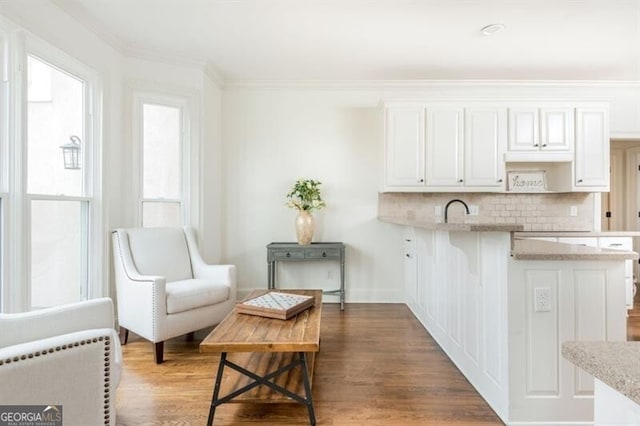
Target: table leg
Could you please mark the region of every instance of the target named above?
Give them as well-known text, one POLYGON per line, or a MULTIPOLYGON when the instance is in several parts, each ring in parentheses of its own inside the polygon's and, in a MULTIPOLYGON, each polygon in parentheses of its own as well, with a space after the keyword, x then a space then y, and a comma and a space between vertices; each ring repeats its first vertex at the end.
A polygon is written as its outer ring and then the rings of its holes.
POLYGON ((277 265, 275 261, 271 261, 270 263, 269 261, 269 275, 268 279, 269 283, 268 288, 271 289, 275 289, 276 287, 276 269, 277 265))
POLYGON ((224 367, 226 362, 227 352, 222 352, 219 366, 214 387, 213 395, 208 418, 207 422, 207 426, 212 426, 216 408, 218 404, 217 403, 222 380, 224 367))
POLYGON ((302 374, 306 396, 306 403, 308 408, 309 416, 309 421, 311 426, 316 426, 316 421, 313 403, 311 391, 311 387, 309 378, 308 373, 306 355, 304 352, 299 352, 300 362, 301 360, 302 374))

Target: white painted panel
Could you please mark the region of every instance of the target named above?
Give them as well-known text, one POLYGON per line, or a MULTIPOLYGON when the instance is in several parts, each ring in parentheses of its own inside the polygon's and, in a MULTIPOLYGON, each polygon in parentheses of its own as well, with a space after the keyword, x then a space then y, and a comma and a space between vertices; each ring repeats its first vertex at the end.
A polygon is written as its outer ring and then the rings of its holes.
POLYGON ((560 281, 560 270, 527 270, 525 274, 526 290, 526 326, 525 331, 527 335, 526 342, 526 396, 559 396, 559 341, 558 300, 558 292, 560 281), (547 289, 550 296, 550 310, 545 312, 536 312, 536 302, 535 297, 536 289, 547 289))
MULTIPOLYGON (((606 326, 607 322, 606 301, 607 270, 573 270, 573 283, 575 290, 575 304, 574 308, 575 316, 575 339, 579 341, 598 341, 607 340, 606 326)), ((575 395, 593 395, 593 377, 578 367, 574 367, 575 379, 575 395)))
POLYGON ((443 231, 435 231, 435 237, 437 249, 435 259, 436 257, 434 276, 435 285, 434 288, 435 310, 435 322, 438 328, 444 332, 446 326, 447 304, 445 290, 446 286, 449 281, 449 277, 447 273, 449 269, 449 261, 446 247, 448 247, 448 233, 443 231))
POLYGON ((433 231, 420 230, 418 234, 420 252, 422 256, 424 252, 424 259, 421 263, 424 270, 421 269, 418 278, 422 281, 421 285, 424 287, 425 295, 425 319, 423 323, 427 321, 435 321, 435 312, 437 303, 436 296, 436 265, 435 236, 433 231))
POLYGON ((461 323, 460 319, 462 312, 461 313, 462 298, 467 296, 461 293, 460 289, 465 280, 466 263, 463 253, 454 247, 450 246, 448 250, 450 263, 449 268, 450 273, 446 285, 447 296, 446 297, 448 311, 447 320, 447 328, 450 339, 458 346, 461 346, 461 323))
POLYGON ((506 380, 505 365, 507 350, 507 301, 506 295, 507 279, 507 274, 504 256, 507 247, 504 246, 504 236, 496 233, 482 233, 479 248, 481 255, 479 261, 480 288, 483 296, 478 298, 482 301, 481 309, 483 314, 484 329, 482 335, 484 339, 482 343, 485 374, 497 385, 503 387, 506 380))

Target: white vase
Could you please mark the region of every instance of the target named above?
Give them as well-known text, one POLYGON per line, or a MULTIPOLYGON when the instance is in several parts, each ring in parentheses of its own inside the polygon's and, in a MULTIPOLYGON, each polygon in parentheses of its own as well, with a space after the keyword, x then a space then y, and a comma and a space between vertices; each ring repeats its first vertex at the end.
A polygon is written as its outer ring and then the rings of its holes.
POLYGON ((305 210, 299 210, 295 221, 295 225, 296 233, 298 244, 303 245, 307 245, 311 244, 315 228, 315 221, 313 215, 309 212, 305 210))

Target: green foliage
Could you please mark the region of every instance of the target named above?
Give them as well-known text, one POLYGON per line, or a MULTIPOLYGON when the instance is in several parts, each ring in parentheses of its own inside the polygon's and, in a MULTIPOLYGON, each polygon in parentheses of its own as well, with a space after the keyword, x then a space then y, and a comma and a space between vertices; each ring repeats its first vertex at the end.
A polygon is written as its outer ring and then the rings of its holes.
POLYGON ((311 211, 320 209, 326 206, 325 202, 322 200, 319 187, 322 183, 319 181, 308 179, 298 179, 295 183, 291 190, 287 195, 288 200, 286 204, 289 207, 299 210, 311 211))

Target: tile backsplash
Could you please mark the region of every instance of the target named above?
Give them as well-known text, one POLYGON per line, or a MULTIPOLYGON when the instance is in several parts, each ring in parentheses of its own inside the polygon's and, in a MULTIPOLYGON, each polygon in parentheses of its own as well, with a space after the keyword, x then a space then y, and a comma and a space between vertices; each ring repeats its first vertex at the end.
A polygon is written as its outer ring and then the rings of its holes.
POLYGON ((378 199, 378 216, 387 216, 406 217, 411 219, 443 221, 445 204, 453 199, 460 199, 470 206, 478 206, 478 215, 464 217, 464 207, 458 203, 451 204, 448 212, 449 222, 471 221, 481 223, 496 223, 519 224, 524 225, 524 231, 592 231, 594 226, 593 193, 549 193, 545 194, 535 193, 530 194, 520 193, 516 194, 472 193, 380 193, 378 199), (441 216, 436 216, 436 206, 440 206, 441 216), (577 216, 571 216, 572 206, 576 211, 577 216))

